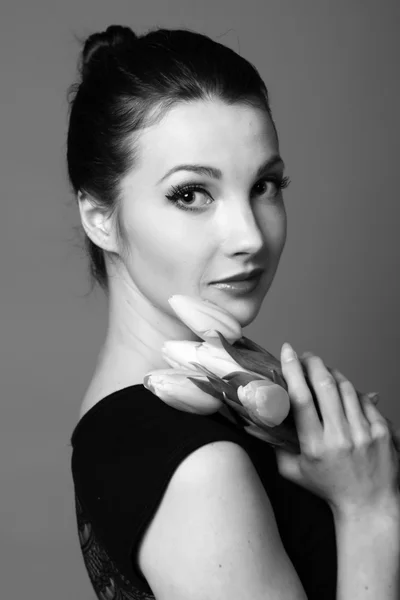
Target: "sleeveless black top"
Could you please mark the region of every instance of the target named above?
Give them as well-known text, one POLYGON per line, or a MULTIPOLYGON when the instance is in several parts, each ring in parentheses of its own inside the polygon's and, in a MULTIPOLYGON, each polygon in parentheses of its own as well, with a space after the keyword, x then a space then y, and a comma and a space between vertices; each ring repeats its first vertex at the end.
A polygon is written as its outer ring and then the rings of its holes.
POLYGON ((274 450, 264 442, 247 434, 219 413, 206 416, 179 411, 167 405, 140 383, 108 395, 91 408, 80 420, 72 433, 71 442, 73 448, 71 463, 75 494, 75 502, 79 540, 86 568, 97 597, 101 600, 148 600, 156 598, 137 563, 137 554, 141 538, 155 513, 174 471, 189 454, 203 445, 220 440, 232 441, 243 447, 251 458, 271 502, 283 545, 297 573, 309 600, 336 600, 337 564, 336 541, 333 515, 328 504, 310 492, 284 478, 278 473, 274 450))

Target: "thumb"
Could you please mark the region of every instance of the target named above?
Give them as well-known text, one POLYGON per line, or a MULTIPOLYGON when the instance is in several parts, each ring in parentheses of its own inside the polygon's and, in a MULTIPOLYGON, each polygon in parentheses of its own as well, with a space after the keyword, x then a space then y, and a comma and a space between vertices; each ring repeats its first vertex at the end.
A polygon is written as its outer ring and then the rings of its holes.
MULTIPOLYGON (((314 484, 311 480, 303 475, 300 465, 303 455, 301 454, 293 454, 281 449, 276 449, 275 451, 277 462, 278 471, 283 477, 307 490, 325 500, 329 500, 328 499, 319 486, 314 484)), ((400 472, 399 477, 400 479, 400 472)))
POLYGON ((299 457, 302 455, 290 453, 282 449, 275 448, 275 453, 277 461, 277 465, 279 473, 285 478, 291 481, 300 485, 302 478, 299 467, 299 457))

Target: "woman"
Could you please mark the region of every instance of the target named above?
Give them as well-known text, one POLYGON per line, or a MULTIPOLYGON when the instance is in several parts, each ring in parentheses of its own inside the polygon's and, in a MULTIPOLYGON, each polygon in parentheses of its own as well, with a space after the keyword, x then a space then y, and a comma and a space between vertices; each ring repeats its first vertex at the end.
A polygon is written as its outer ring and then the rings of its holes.
POLYGON ((242 599, 394 599, 400 591, 398 581, 400 506, 396 482, 397 460, 385 420, 371 403, 365 405, 365 415, 352 385, 337 374, 335 380, 319 357, 304 359, 325 420, 321 426, 297 357, 286 362, 282 352, 282 367, 295 412, 302 453, 298 463, 301 486, 291 481, 290 464, 263 442, 240 431, 220 413, 201 417, 169 407, 142 385, 146 372, 170 366, 161 358, 162 344, 169 339, 199 340, 174 314, 167 300, 173 294, 197 295, 225 307, 244 327, 254 320, 274 277, 286 239, 286 215, 281 192, 288 183, 264 84, 255 68, 231 50, 205 36, 188 31, 155 30, 138 38, 129 28, 113 26, 88 38, 82 52, 81 83, 74 88, 68 135, 68 165, 70 181, 77 197, 93 278, 105 289, 110 306, 107 334, 72 437, 72 465, 80 541, 87 570, 99 599, 155 598, 159 600, 242 599), (234 294, 214 284, 237 274, 250 274, 255 268, 262 270, 254 290, 244 295, 234 294))

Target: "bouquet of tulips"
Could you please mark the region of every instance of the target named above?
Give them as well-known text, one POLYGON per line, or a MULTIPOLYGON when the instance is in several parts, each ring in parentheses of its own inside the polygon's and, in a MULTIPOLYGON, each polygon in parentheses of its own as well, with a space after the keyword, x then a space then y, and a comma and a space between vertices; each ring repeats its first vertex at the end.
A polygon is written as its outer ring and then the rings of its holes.
MULTIPOLYGON (((288 387, 282 373, 280 361, 267 351, 243 335, 240 325, 230 313, 211 302, 195 297, 175 295, 168 300, 178 317, 204 342, 177 340, 166 341, 162 349, 163 357, 172 368, 155 370, 146 374, 143 381, 145 387, 168 404, 178 409, 194 413, 207 414, 224 410, 234 422, 248 433, 274 446, 279 446, 291 453, 300 454, 300 447, 288 392, 288 387)), ((396 449, 400 453, 400 434, 395 431, 388 419, 396 449)), ((307 380, 320 420, 322 418, 312 386, 307 380)), ((357 392, 361 402, 364 394, 357 392)), ((308 373, 303 369, 306 380, 308 373)))

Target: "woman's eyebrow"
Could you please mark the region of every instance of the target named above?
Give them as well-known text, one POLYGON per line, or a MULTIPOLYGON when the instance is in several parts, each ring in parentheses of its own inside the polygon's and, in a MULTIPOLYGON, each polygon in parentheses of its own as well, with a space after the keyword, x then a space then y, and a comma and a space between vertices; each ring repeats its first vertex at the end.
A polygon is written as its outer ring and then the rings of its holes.
MULTIPOLYGON (((205 175, 217 179, 222 179, 222 173, 220 169, 214 167, 194 164, 183 164, 175 166, 171 169, 158 181, 157 185, 159 184, 172 174, 178 171, 183 170, 194 172, 201 175, 205 175)), ((257 169, 256 177, 259 177, 269 169, 278 165, 284 169, 285 167, 284 163, 280 155, 273 155, 257 169)))

